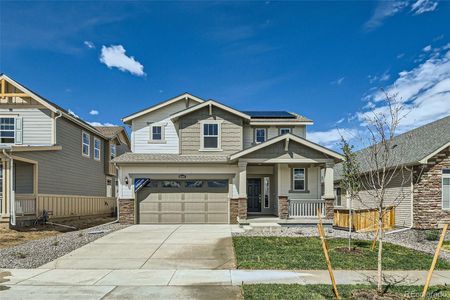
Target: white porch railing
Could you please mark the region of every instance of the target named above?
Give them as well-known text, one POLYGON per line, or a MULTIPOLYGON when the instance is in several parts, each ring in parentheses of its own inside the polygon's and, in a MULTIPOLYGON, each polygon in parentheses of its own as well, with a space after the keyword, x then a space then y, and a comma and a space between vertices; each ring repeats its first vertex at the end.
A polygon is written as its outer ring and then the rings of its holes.
POLYGON ((317 211, 320 209, 322 217, 325 217, 325 201, 321 200, 298 199, 289 199, 289 216, 294 218, 299 217, 307 217, 314 218, 318 217, 317 211))

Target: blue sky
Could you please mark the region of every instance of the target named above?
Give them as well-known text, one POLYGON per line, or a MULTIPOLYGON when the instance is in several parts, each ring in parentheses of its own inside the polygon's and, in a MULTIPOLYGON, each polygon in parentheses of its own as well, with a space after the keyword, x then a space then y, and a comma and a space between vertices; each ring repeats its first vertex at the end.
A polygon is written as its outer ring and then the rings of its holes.
POLYGON ((18 81, 90 122, 121 124, 120 118, 143 108, 187 91, 205 99, 214 99, 242 110, 288 110, 310 117, 316 122, 309 130, 309 138, 335 149, 339 136, 336 128, 351 135, 361 130, 361 116, 371 106, 381 106, 379 88, 398 93, 405 103, 416 108, 402 124, 401 130, 407 130, 450 114, 450 3, 427 0, 382 2, 193 2, 189 3, 115 2, 1 2, 0 37, 1 41, 0 70, 18 81))

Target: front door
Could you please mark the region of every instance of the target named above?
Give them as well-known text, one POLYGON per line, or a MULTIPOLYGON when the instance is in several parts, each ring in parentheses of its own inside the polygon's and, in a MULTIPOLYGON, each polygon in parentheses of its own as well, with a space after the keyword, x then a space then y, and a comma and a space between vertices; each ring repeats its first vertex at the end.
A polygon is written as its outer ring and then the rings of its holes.
POLYGON ((261 212, 261 179, 259 178, 249 178, 251 179, 247 179, 247 208, 248 212, 261 212))

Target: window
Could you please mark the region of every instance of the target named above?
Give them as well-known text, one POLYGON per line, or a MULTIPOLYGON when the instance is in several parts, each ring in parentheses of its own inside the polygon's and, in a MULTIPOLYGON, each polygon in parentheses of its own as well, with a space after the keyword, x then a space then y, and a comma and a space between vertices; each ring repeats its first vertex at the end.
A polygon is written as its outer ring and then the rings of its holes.
POLYGON ((291 133, 291 128, 280 128, 280 135, 285 135, 283 134, 291 133))
POLYGON ((445 210, 450 210, 450 169, 443 169, 442 172, 442 209, 445 210))
POLYGON ((203 149, 218 149, 220 148, 219 129, 219 124, 217 123, 204 123, 203 126, 203 149))
POLYGON ((293 190, 296 191, 305 191, 305 169, 303 168, 294 168, 293 171, 293 190))
POLYGON ((151 126, 151 140, 156 141, 161 141, 163 140, 162 127, 163 126, 151 126))
POLYGON ((111 144, 110 147, 110 159, 114 159, 115 158, 117 154, 116 151, 116 144, 111 144))
POLYGON ((255 143, 261 143, 266 141, 266 129, 264 128, 256 128, 255 131, 255 143))
POLYGON ((162 187, 165 188, 180 188, 181 186, 181 185, 180 181, 162 181, 162 187))
POLYGON ((207 184, 209 188, 226 188, 228 184, 228 181, 226 180, 209 180, 207 184))
POLYGON ((94 138, 94 159, 96 160, 100 160, 100 156, 101 152, 100 147, 101 149, 101 143, 100 139, 96 138, 94 138))
POLYGON ((89 157, 90 155, 90 135, 88 133, 84 132, 82 132, 82 155, 85 156, 89 157))
POLYGON ((334 205, 337 206, 342 206, 342 192, 341 188, 336 188, 335 191, 336 194, 335 201, 334 205))
POLYGON ((264 177, 264 208, 270 208, 270 178, 268 177, 264 177))
POLYGON ((203 185, 203 181, 199 180, 189 180, 185 182, 186 189, 187 188, 201 188, 203 185))
POLYGON ((0 118, 0 143, 5 144, 14 144, 15 142, 15 118, 7 117, 4 117, 0 118))

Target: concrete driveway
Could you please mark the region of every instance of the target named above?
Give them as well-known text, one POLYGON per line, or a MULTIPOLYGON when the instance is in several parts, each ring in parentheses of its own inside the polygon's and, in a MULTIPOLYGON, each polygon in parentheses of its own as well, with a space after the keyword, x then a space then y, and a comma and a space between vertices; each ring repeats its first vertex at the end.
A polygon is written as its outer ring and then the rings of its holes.
POLYGON ((173 270, 235 269, 235 259, 231 236, 231 225, 135 225, 112 233, 80 248, 60 258, 40 267, 44 269, 125 269, 129 270, 138 269, 173 270))

